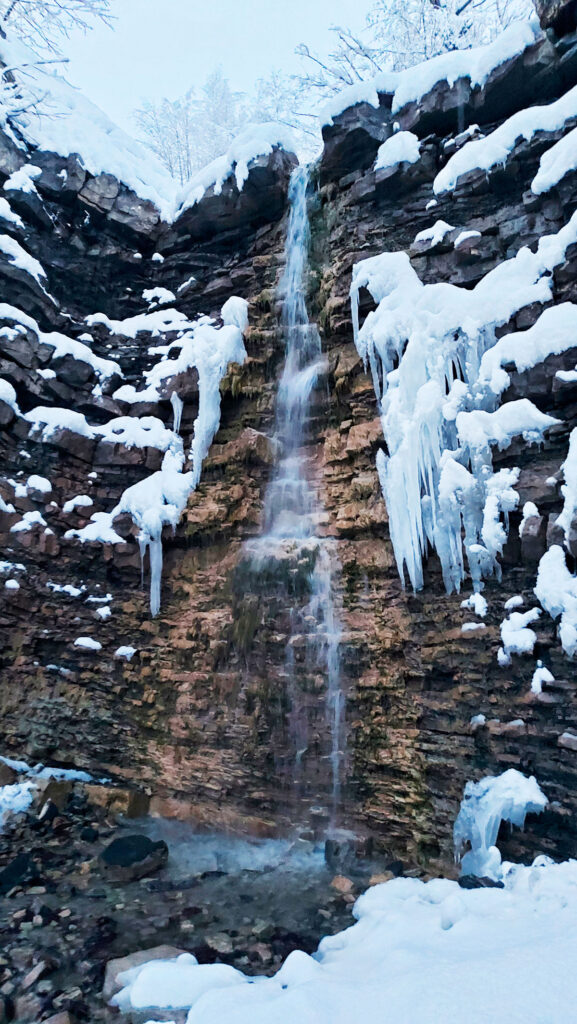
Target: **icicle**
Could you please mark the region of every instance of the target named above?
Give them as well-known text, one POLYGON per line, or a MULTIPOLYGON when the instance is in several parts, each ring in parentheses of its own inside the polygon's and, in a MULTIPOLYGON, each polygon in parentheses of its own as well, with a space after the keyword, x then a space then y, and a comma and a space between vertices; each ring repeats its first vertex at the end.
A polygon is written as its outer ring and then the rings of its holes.
POLYGON ((180 434, 182 414, 184 403, 178 394, 174 391, 171 396, 171 403, 173 410, 173 433, 180 434))

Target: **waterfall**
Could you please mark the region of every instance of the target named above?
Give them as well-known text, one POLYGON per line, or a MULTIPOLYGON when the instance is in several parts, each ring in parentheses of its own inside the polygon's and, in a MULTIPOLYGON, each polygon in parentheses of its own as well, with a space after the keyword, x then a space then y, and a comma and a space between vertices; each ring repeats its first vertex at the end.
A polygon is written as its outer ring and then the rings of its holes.
POLYGON ((304 593, 303 605, 291 608, 285 667, 292 707, 290 716, 295 750, 294 778, 297 785, 306 771, 308 741, 306 713, 296 680, 295 648, 304 649, 306 669, 314 679, 322 678, 326 723, 330 736, 330 751, 321 755, 329 758, 331 783, 331 825, 335 824, 340 801, 344 735, 344 698, 340 684, 340 652, 341 628, 334 600, 334 581, 336 569, 335 543, 317 532, 323 517, 323 508, 315 483, 307 448, 313 398, 318 379, 328 369, 317 327, 308 320, 305 293, 308 264, 309 226, 307 204, 308 170, 300 167, 293 172, 289 191, 290 211, 285 252, 286 262, 278 293, 281 304, 280 326, 285 344, 285 360, 276 399, 275 442, 278 455, 276 469, 265 496, 263 534, 250 545, 250 556, 257 571, 278 581, 283 571, 287 580, 287 593, 304 593))

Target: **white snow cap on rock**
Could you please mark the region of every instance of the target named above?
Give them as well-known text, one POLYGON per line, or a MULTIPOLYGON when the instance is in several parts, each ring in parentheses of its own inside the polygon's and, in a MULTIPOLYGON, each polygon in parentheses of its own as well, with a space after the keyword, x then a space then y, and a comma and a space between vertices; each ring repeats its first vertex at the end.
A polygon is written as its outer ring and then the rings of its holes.
POLYGON ((418 137, 409 131, 399 131, 386 140, 379 148, 374 165, 374 170, 384 169, 402 163, 416 163, 420 158, 420 147, 418 137))
POLYGON ((187 182, 178 196, 176 216, 200 201, 207 190, 212 188, 216 195, 220 194, 225 181, 234 175, 237 188, 241 191, 248 176, 250 163, 259 157, 269 155, 276 146, 291 151, 295 148, 292 132, 285 126, 271 122, 266 123, 251 125, 241 131, 232 142, 227 152, 200 170, 187 182))
POLYGON ((568 569, 564 551, 559 545, 553 545, 542 557, 539 564, 537 580, 534 592, 541 605, 553 619, 560 618, 559 635, 563 649, 570 658, 577 654, 577 578, 568 569))
POLYGON ((538 21, 534 18, 528 21, 515 23, 488 45, 447 52, 399 72, 385 71, 371 79, 351 85, 330 99, 319 114, 322 126, 333 124, 333 119, 350 107, 360 103, 367 103, 379 108, 379 93, 393 94, 392 115, 396 114, 409 103, 418 102, 440 82, 446 81, 451 87, 459 78, 468 78, 472 87, 482 87, 495 69, 517 56, 534 43, 540 34, 538 21))
POLYGON ((94 651, 100 651, 102 648, 102 644, 91 637, 86 637, 82 636, 77 638, 74 642, 74 646, 78 648, 94 651))
MULTIPOLYGON (((437 175, 434 182, 434 192, 438 195, 454 189, 460 177, 477 169, 489 171, 498 166, 504 165, 520 140, 531 140, 537 132, 554 132, 562 128, 568 120, 574 119, 577 114, 577 86, 549 105, 535 106, 516 112, 491 133, 483 138, 469 142, 455 153, 437 175)), ((550 171, 548 166, 537 187, 543 186, 547 183, 550 171)))

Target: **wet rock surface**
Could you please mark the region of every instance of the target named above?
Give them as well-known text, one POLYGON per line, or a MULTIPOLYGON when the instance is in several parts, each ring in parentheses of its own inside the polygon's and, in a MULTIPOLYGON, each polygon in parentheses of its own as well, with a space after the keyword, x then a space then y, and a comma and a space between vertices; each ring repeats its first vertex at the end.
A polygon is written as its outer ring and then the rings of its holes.
POLYGON ((14 873, 0 904, 0 931, 3 938, 0 959, 0 988, 6 1020, 18 1022, 63 1021, 94 1021, 118 1019, 106 1003, 119 988, 117 974, 145 960, 193 953, 201 963, 227 963, 249 974, 273 974, 293 948, 313 952, 322 938, 352 924, 351 906, 376 869, 372 860, 349 859, 350 878, 335 877, 320 848, 298 839, 292 843, 262 844, 206 833, 195 833, 177 823, 140 819, 134 834, 134 822, 121 821, 88 801, 83 786, 76 785, 59 815, 50 821, 39 819, 38 803, 27 813, 7 820, 0 838, 0 867, 20 858, 32 858, 38 866, 33 874, 14 873), (154 878, 112 880, 102 861, 106 851, 135 839, 158 846, 158 834, 165 835, 170 857, 154 878))
MULTIPOLYGON (((306 817, 313 835, 324 833, 330 817, 324 680, 306 667, 306 638, 293 638, 291 649, 302 683, 296 701, 286 663, 292 622, 285 577, 277 598, 265 598, 247 564, 246 545, 261 533, 263 499, 274 462, 274 401, 284 345, 277 324, 276 291, 282 267, 285 220, 241 224, 232 194, 222 216, 210 205, 211 238, 194 238, 195 208, 179 230, 151 224, 155 216, 113 182, 87 178, 75 161, 37 153, 39 206, 14 198, 25 227, 6 227, 45 267, 50 298, 27 276, 0 262, 2 297, 36 316, 42 330, 64 330, 77 339, 89 329, 83 318, 100 310, 113 320, 142 313, 142 291, 159 286, 172 290, 186 316, 215 315, 233 293, 249 299, 248 362, 231 367, 221 386, 221 425, 204 465, 202 478, 174 534, 165 530, 162 607, 152 621, 142 579, 136 528, 128 515, 115 521, 122 545, 79 544, 64 533, 84 527, 91 513, 111 510, 123 489, 158 468, 161 453, 153 447, 135 449, 60 430, 44 441, 6 402, 0 403, 0 495, 15 511, 0 511, 0 545, 19 589, 0 587, 0 730, 4 755, 86 770, 144 787, 142 800, 157 814, 265 837, 286 834, 306 817), (308 722, 310 743, 295 781, 294 706, 308 722), (51 480, 51 494, 15 492, 32 471, 51 480), (47 523, 17 534, 10 530, 28 512, 38 512, 47 523), (98 654, 73 646, 76 638, 95 634, 103 647, 98 654), (63 513, 65 502, 83 493, 94 503, 63 513), (130 661, 115 654, 127 643, 136 649, 130 661), (100 620, 97 608, 109 604, 111 616, 100 620)), ((357 107, 336 123, 319 168, 320 187, 311 198, 312 258, 308 305, 321 330, 327 366, 315 397, 305 452, 326 512, 318 531, 333 539, 341 572, 335 588, 343 625, 342 676, 347 699, 348 756, 345 773, 343 823, 374 839, 389 859, 452 866, 452 828, 466 780, 513 766, 536 777, 552 803, 524 832, 499 837, 505 857, 528 857, 540 851, 564 857, 577 850, 576 680, 574 668, 561 651, 555 623, 544 613, 537 624, 535 658, 544 659, 556 680, 532 693, 533 659, 516 658, 506 670, 496 663, 505 601, 518 594, 533 608, 536 558, 559 539, 561 471, 577 409, 576 384, 555 376, 576 366, 576 349, 523 373, 512 372, 505 400, 527 397, 563 421, 538 449, 519 444, 495 455, 495 468, 520 465, 520 507, 532 500, 540 513, 519 536, 520 510, 512 514, 501 579, 487 581, 485 630, 461 632, 473 615, 461 608, 462 595, 446 596, 436 558, 428 559, 425 589, 416 595, 401 589, 374 459, 383 442, 373 384, 354 348, 349 293, 353 263, 383 251, 405 250, 423 283, 444 281, 470 288, 500 262, 566 224, 577 205, 575 172, 540 197, 530 192, 545 140, 520 141, 503 167, 465 177, 431 208, 433 177, 464 142, 462 130, 470 120, 485 135, 516 109, 555 98, 577 82, 576 42, 570 33, 560 41, 546 35, 520 58, 501 68, 481 90, 441 82, 422 102, 400 112, 399 123, 420 136, 420 161, 383 182, 370 166, 391 121, 385 98, 377 111, 357 107), (437 245, 415 244, 415 236, 440 218, 455 228, 437 245), (479 232, 462 247, 453 244, 464 229, 479 232)), ((156 415, 165 426, 173 421, 169 390, 155 403, 126 404, 114 398, 114 380, 95 395, 96 380, 82 360, 62 359, 55 377, 45 376, 51 353, 32 327, 19 332, 8 314, 0 325, 0 375, 13 385, 21 411, 55 404, 77 410, 97 425, 119 415, 156 415)), ((118 325, 91 324, 93 353, 118 361, 127 383, 138 382, 155 360, 149 349, 174 342, 177 332, 123 334, 118 325)), ((198 379, 194 371, 178 383, 184 397, 181 435, 188 450, 198 409, 198 379)), ((554 302, 576 301, 576 254, 571 248, 553 279, 554 302)), ((289 551, 276 568, 292 582, 294 600, 305 601, 308 566, 289 551)), ((281 194, 291 162, 277 159, 271 173, 274 219, 282 213, 281 194)), ((6 139, 0 152, 2 181, 23 160, 6 139)), ((525 307, 504 330, 527 329, 542 309, 525 307)), ((366 292, 361 295, 361 320, 374 306, 366 292)), ((131 885, 156 885, 155 877, 131 885)))

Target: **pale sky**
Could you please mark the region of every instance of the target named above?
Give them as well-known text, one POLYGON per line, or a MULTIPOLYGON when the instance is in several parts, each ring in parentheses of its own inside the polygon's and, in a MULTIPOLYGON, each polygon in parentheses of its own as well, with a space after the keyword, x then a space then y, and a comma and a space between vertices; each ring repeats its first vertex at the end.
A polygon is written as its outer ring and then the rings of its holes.
POLYGON ((313 49, 327 53, 332 41, 330 25, 341 24, 360 30, 371 0, 116 0, 113 5, 117 19, 112 30, 99 26, 86 34, 75 33, 65 46, 70 62, 63 74, 123 127, 134 132, 130 113, 145 99, 174 98, 193 86, 200 87, 213 69, 221 63, 234 90, 248 91, 256 80, 276 68, 285 71, 297 70, 300 62, 294 54, 295 47, 304 40, 313 49))

